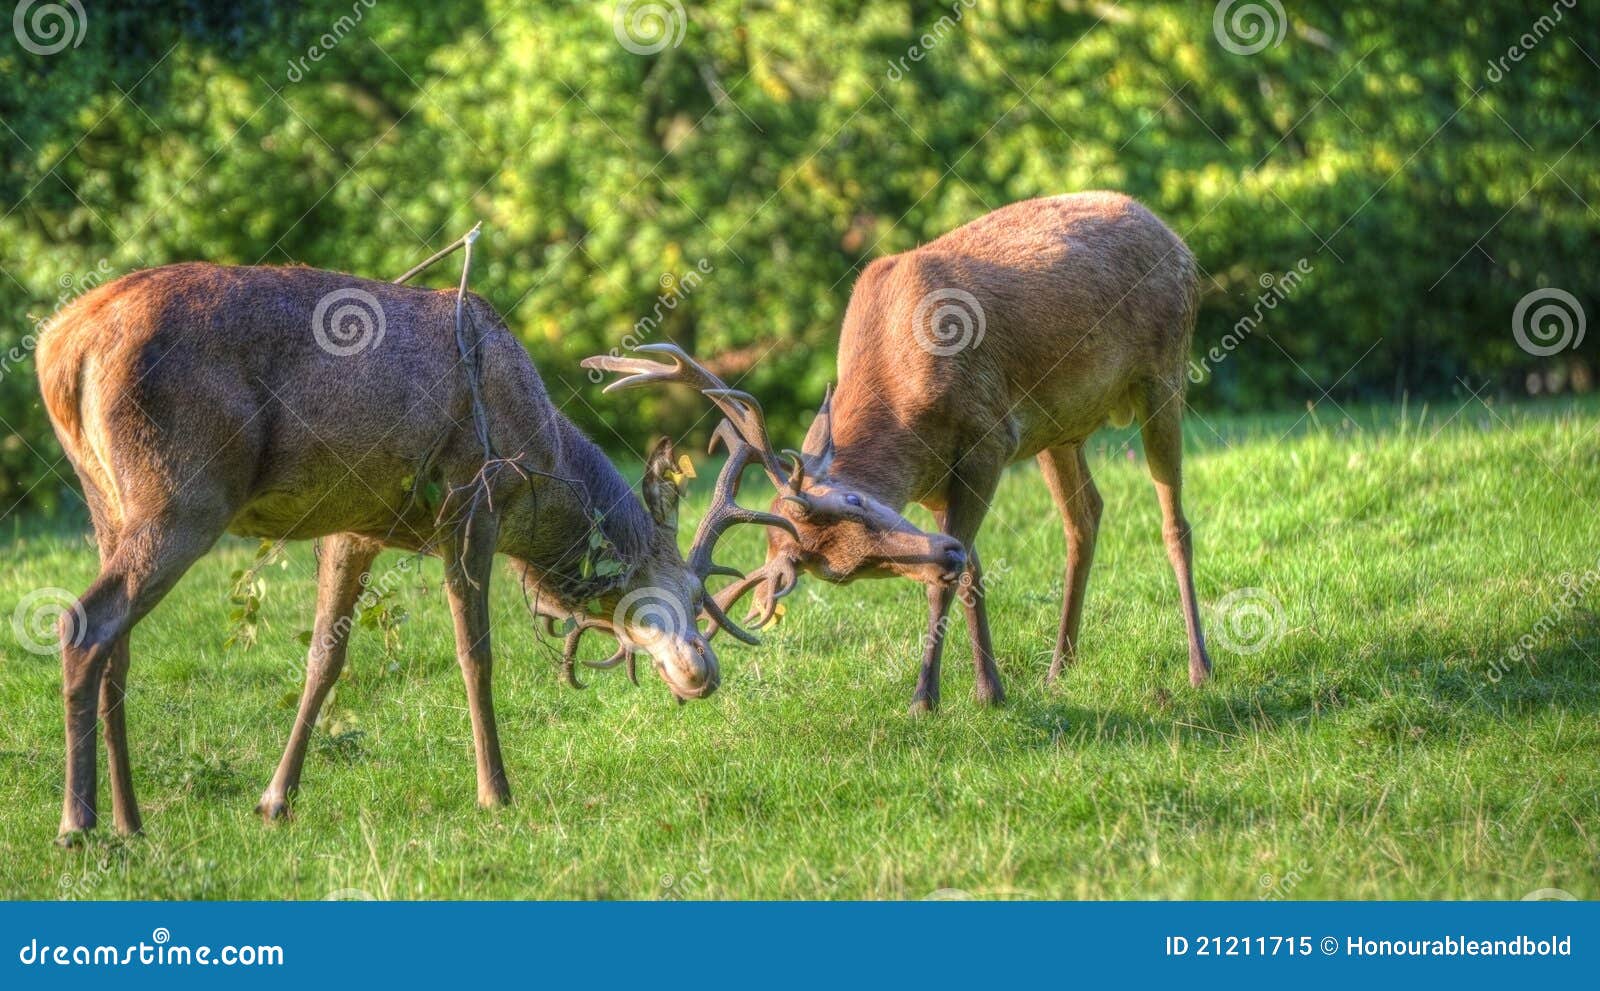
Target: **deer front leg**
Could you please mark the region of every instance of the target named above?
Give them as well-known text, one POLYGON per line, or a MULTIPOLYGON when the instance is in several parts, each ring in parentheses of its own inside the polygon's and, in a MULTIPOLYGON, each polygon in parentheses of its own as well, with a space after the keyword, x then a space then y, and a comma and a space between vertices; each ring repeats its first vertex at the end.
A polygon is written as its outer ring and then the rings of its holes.
POLYGON ((468 698, 476 761, 478 802, 484 808, 506 805, 511 799, 499 745, 493 707, 488 594, 498 523, 488 511, 479 511, 465 527, 466 538, 458 540, 446 557, 446 587, 455 627, 457 653, 468 698))
POLYGON ((299 784, 307 747, 326 696, 340 675, 345 660, 353 612, 366 585, 371 564, 380 548, 376 543, 348 534, 338 534, 325 539, 319 548, 318 571, 318 593, 312 643, 308 651, 305 683, 293 727, 279 765, 255 810, 269 821, 288 815, 289 802, 299 784))
POLYGON ((995 659, 985 602, 987 590, 985 586, 981 564, 975 547, 968 546, 968 565, 957 593, 964 607, 972 645, 974 666, 974 696, 979 705, 998 705, 1004 702, 1005 696, 995 659))
MULTIPOLYGON (((942 531, 960 542, 968 555, 961 594, 974 643, 975 693, 980 703, 997 703, 1004 700, 981 594, 981 572, 973 542, 989 507, 1001 471, 1009 459, 1002 451, 983 453, 974 452, 961 459, 948 484, 946 508, 934 514, 942 531)), ((948 610, 959 586, 930 583, 928 587, 929 627, 925 636, 922 667, 911 707, 912 714, 931 712, 938 706, 940 667, 944 639, 948 629, 948 610)))
POLYGON ((928 583, 927 591, 929 609, 928 630, 923 639, 923 654, 918 681, 909 711, 913 715, 930 714, 938 708, 940 691, 940 669, 944 638, 948 627, 947 616, 955 591, 954 585, 939 583, 928 583))

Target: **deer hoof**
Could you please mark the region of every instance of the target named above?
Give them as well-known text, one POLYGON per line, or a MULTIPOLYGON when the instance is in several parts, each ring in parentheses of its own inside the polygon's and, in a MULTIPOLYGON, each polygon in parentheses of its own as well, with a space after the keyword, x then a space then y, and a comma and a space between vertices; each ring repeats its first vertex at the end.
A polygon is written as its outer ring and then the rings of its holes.
POLYGON ((478 797, 478 804, 481 809, 489 810, 507 807, 511 804, 511 797, 509 789, 501 791, 492 791, 481 793, 478 797))
POLYGON ((290 819, 291 813, 289 804, 286 798, 282 796, 265 795, 256 807, 256 812, 267 822, 272 822, 290 819))
POLYGON ((913 717, 919 717, 930 716, 936 712, 938 705, 937 700, 920 695, 914 698, 908 709, 908 714, 913 717))
POLYGON ((63 849, 73 849, 82 846, 87 842, 88 834, 88 829, 70 829, 61 831, 55 840, 55 845, 63 849))
POLYGON ((977 704, 983 707, 1000 707, 1005 701, 1005 693, 999 682, 986 685, 980 683, 974 687, 974 697, 977 704))
POLYGON ((1190 679, 1192 687, 1198 688, 1209 679, 1212 669, 1209 659, 1203 657, 1198 659, 1191 659, 1190 666, 1190 679))

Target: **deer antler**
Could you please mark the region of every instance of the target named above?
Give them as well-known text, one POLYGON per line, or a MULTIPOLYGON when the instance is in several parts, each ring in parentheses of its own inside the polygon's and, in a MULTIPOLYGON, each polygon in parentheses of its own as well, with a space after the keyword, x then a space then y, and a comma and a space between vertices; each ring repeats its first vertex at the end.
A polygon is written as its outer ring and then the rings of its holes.
POLYGON ((622 373, 623 377, 608 384, 603 391, 608 392, 663 382, 684 384, 695 388, 713 402, 745 443, 750 446, 775 486, 784 490, 789 471, 769 441, 761 405, 751 394, 732 388, 676 345, 664 342, 637 346, 631 350, 636 353, 665 355, 673 361, 671 365, 646 359, 605 355, 590 357, 580 363, 582 367, 622 373))
MULTIPOLYGON (((741 507, 735 499, 746 467, 758 463, 784 498, 803 505, 807 504, 796 483, 802 470, 800 458, 791 454, 789 465, 771 446, 760 404, 751 394, 732 388, 674 344, 658 343, 635 347, 633 351, 668 356, 673 364, 632 357, 598 356, 583 360, 583 367, 623 373, 623 377, 606 385, 605 392, 663 382, 686 384, 697 389, 714 403, 725 418, 713 433, 710 450, 715 451, 719 443, 728 449, 728 459, 719 474, 709 508, 696 533, 687 563, 703 582, 715 573, 735 577, 742 592, 753 586, 741 572, 715 563, 712 556, 719 537, 734 524, 749 523, 780 528, 800 539, 795 525, 784 516, 741 507)), ((742 642, 758 644, 760 639, 731 622, 719 597, 706 597, 703 607, 711 620, 711 633, 723 628, 742 642)))
POLYGON ((726 620, 726 614, 749 591, 765 584, 769 589, 762 602, 753 603, 744 620, 757 630, 766 626, 776 614, 779 601, 796 587, 796 568, 787 558, 779 557, 740 578, 720 591, 707 602, 706 611, 714 617, 705 635, 709 641, 718 631, 726 626, 732 634, 734 627, 716 618, 719 614, 726 620))
MULTIPOLYGON (((626 663, 627 676, 634 685, 638 685, 634 649, 619 636, 611 622, 591 617, 575 618, 575 624, 565 634, 560 670, 564 680, 573 688, 582 689, 588 686, 576 677, 575 663, 581 663, 587 667, 604 670, 626 663), (619 649, 605 661, 577 661, 577 653, 583 634, 592 629, 598 629, 618 637, 619 649)), ((547 631, 553 635, 558 632, 555 621, 547 616, 547 631)))

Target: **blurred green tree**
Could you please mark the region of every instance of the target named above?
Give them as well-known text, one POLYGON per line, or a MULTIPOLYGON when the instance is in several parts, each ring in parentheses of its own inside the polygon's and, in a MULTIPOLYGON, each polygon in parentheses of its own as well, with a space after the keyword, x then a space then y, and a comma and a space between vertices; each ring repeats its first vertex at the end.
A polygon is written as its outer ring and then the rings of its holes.
POLYGON ((0 51, 0 308, 0 506, 53 502, 69 478, 42 413, 32 375, 31 339, 58 303, 115 274, 177 260, 315 265, 391 277, 480 219, 487 223, 475 283, 528 344, 557 402, 614 451, 643 450, 647 428, 705 430, 692 396, 627 394, 602 402, 576 361, 629 340, 672 339, 706 356, 761 397, 791 443, 831 377, 837 328, 855 273, 871 258, 914 246, 1008 201, 1097 187, 1140 196, 1190 242, 1207 274, 1191 402, 1201 408, 1299 405, 1307 400, 1521 386, 1527 371, 1575 368, 1575 352, 1533 356, 1512 335, 1512 314, 1528 292, 1552 286, 1572 293, 1584 315, 1599 314, 1592 262, 1600 242, 1596 123, 1600 23, 1558 0, 1530 5, 1277 3, 1272 0, 1131 4, 1094 0, 797 0, 527 4, 496 0, 441 5, 385 0, 121 2, 115 8, 24 0, 0 51), (45 7, 59 9, 66 38, 43 33, 45 7))

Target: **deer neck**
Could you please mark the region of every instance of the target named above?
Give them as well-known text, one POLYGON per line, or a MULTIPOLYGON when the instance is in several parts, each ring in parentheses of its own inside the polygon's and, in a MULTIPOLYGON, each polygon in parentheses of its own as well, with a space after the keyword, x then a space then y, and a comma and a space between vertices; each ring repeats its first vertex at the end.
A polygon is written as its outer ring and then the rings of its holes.
POLYGON ((525 584, 553 597, 567 611, 615 589, 626 574, 649 555, 654 524, 632 487, 605 455, 564 418, 556 429, 558 444, 553 444, 556 456, 549 468, 533 475, 525 493, 505 512, 499 549, 522 564, 525 584), (621 564, 621 571, 600 566, 606 558, 621 564))
POLYGON ((834 455, 827 475, 836 483, 854 488, 899 510, 918 495, 920 466, 914 452, 923 447, 895 417, 877 401, 852 402, 853 395, 842 387, 834 399, 833 420, 834 455))

